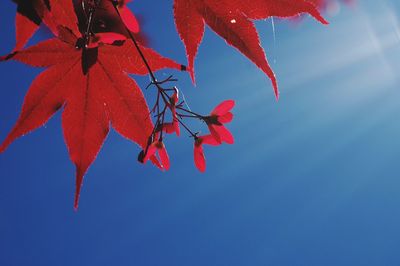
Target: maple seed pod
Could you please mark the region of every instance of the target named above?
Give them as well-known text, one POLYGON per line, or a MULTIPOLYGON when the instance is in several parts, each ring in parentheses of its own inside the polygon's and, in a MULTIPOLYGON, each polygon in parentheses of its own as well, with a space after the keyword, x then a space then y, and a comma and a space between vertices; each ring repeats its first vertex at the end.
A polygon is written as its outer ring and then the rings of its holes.
POLYGON ((219 125, 219 126, 223 125, 222 123, 218 121, 218 116, 216 115, 210 115, 212 116, 207 116, 203 118, 206 123, 210 125, 219 125))

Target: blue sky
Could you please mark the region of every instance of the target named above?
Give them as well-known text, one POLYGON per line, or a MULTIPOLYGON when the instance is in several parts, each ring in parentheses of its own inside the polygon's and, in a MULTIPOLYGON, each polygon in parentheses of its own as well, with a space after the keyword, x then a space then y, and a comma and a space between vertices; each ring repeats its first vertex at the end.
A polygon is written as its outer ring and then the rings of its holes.
MULTIPOLYGON (((206 149, 207 173, 199 174, 192 163, 192 140, 185 136, 166 140, 172 164, 170 172, 162 173, 150 165, 141 165, 136 162, 138 148, 114 132, 110 134, 101 152, 87 174, 82 192, 79 212, 73 212, 74 171, 63 140, 59 113, 44 127, 16 141, 0 158, 0 265, 192 265, 400 265, 398 250, 400 243, 400 180, 398 159, 400 155, 399 91, 400 51, 399 4, 394 1, 363 0, 355 9, 344 7, 338 15, 328 18, 331 24, 326 28, 309 17, 299 24, 275 21, 275 33, 270 20, 257 22, 262 41, 279 81, 282 99, 276 103, 269 80, 249 61, 208 30, 196 61, 197 87, 193 87, 187 75, 170 71, 158 72, 159 77, 174 73, 179 79, 179 86, 193 109, 206 113, 224 99, 236 99, 235 120, 228 126, 235 136, 236 144, 206 149)), ((149 34, 152 46, 160 53, 185 63, 184 50, 175 31, 172 16, 172 1, 152 1, 136 0, 131 6, 143 19, 143 29, 149 34)), ((14 62, 0 63, 1 92, 0 101, 0 139, 4 139, 16 120, 25 94, 35 76, 42 71, 14 62)), ((14 45, 14 4, 1 0, 1 34, 0 55, 8 52, 14 45)), ((142 86, 146 86, 147 78, 138 78, 142 86)))

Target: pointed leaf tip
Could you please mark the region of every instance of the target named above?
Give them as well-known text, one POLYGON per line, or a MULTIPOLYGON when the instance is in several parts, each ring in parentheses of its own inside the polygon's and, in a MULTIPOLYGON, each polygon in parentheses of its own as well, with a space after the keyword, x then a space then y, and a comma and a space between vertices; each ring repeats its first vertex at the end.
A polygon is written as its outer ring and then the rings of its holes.
POLYGON ((83 170, 79 165, 75 164, 76 168, 76 179, 75 188, 74 203, 74 207, 75 211, 77 211, 79 206, 79 202, 81 189, 82 188, 84 175, 86 171, 87 170, 83 170))
POLYGON ((6 145, 2 144, 0 146, 0 153, 6 152, 5 151, 7 147, 6 145))
POLYGON ((270 77, 273 87, 275 97, 278 102, 280 95, 280 94, 276 78, 274 75, 272 78, 270 77))
POLYGON ((187 70, 189 73, 191 79, 194 86, 196 86, 196 80, 194 70, 192 67, 189 67, 187 70))
POLYGON ((2 153, 6 151, 8 147, 11 143, 12 141, 9 136, 3 141, 4 142, 0 144, 0 153, 2 153))

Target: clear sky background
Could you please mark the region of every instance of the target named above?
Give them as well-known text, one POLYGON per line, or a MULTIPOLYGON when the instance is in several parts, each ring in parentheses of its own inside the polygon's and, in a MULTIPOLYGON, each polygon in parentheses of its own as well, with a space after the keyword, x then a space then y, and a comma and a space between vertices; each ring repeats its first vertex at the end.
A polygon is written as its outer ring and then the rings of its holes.
MULTIPOLYGON (((170 137, 166 142, 172 163, 171 171, 163 173, 151 166, 136 163, 138 148, 114 132, 110 134, 96 161, 89 170, 85 180, 78 213, 73 212, 74 168, 68 157, 61 130, 60 114, 55 115, 46 126, 16 141, 0 157, 0 265, 8 266, 133 265, 141 266, 178 265, 192 266, 215 265, 400 265, 400 178, 399 169, 400 147, 400 30, 399 26, 400 4, 396 1, 360 0, 356 8, 344 8, 335 16, 326 17, 331 23, 327 28, 308 17, 299 24, 275 20, 275 34, 270 19, 257 23, 263 44, 280 83, 281 99, 275 102, 270 82, 253 64, 208 29, 196 63, 197 87, 193 87, 187 75, 168 70, 157 73, 158 78, 173 73, 180 79, 179 86, 193 109, 206 113, 224 99, 236 99, 235 119, 229 126, 237 142, 233 145, 206 148, 207 172, 201 175, 195 168, 192 156, 192 140, 184 135, 180 138, 170 137)), ((174 28, 171 0, 136 0, 130 5, 143 20, 143 30, 148 33, 152 46, 164 55, 185 63, 184 49, 174 28)), ((41 71, 16 62, 0 63, 0 140, 4 139, 16 120, 25 94, 35 76, 41 71)), ((1 54, 6 54, 14 45, 14 27, 15 5, 8 1, 0 1, 1 54)), ((148 78, 139 78, 141 86, 145 86, 148 78)))

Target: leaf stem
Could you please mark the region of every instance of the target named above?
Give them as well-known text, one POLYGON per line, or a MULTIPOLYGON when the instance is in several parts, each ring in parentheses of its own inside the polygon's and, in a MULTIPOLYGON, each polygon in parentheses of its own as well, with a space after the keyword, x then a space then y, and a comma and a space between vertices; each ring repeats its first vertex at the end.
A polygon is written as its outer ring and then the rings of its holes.
MULTIPOLYGON (((93 21, 93 18, 95 14, 96 8, 100 3, 100 0, 95 0, 94 2, 94 6, 90 6, 89 4, 89 15, 87 23, 87 25, 84 38, 85 38, 85 46, 87 46, 89 44, 90 38, 91 29, 93 21)), ((85 9, 85 6, 82 7, 85 9)), ((85 3, 84 1, 83 3, 85 3)))
POLYGON ((182 107, 177 106, 176 108, 180 110, 191 114, 201 119, 204 119, 204 116, 196 113, 187 109, 186 109, 182 107))
POLYGON ((135 38, 122 19, 121 15, 118 9, 118 0, 112 0, 113 5, 116 12, 124 26, 130 38, 133 42, 135 46, 135 47, 139 54, 149 73, 151 77, 152 81, 152 82, 159 90, 161 89, 153 72, 150 66, 141 49, 138 43, 135 38))

